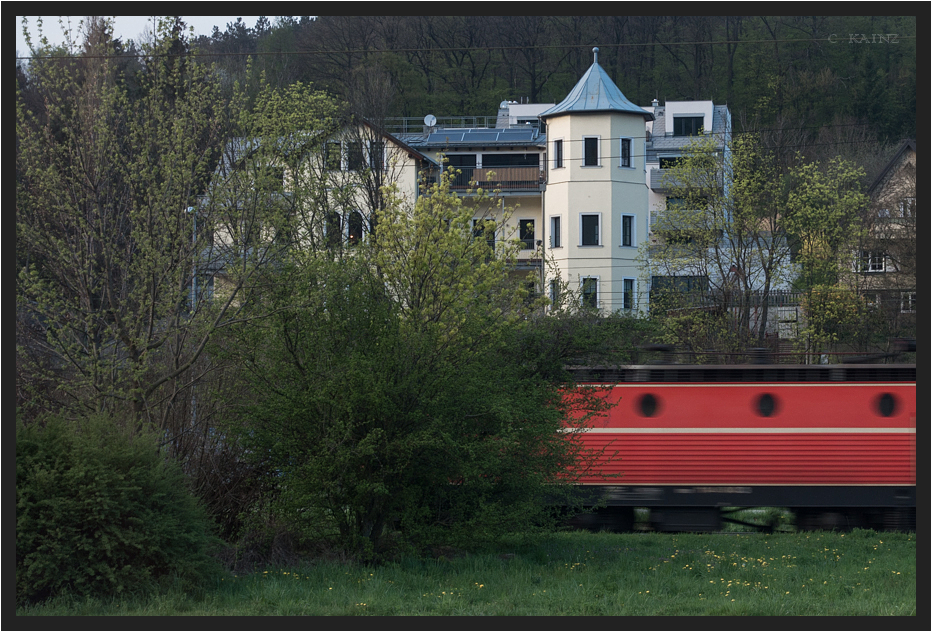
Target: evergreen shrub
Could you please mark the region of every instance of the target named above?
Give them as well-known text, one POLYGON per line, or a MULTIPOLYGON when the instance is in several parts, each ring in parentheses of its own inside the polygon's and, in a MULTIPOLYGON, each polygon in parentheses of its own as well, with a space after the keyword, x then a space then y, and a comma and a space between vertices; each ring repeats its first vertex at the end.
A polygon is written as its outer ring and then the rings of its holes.
POLYGON ((75 422, 49 418, 44 423, 16 424, 16 496, 17 500, 16 561, 17 603, 32 603, 63 594, 75 596, 112 596, 156 589, 160 584, 188 588, 201 584, 216 566, 208 551, 212 541, 209 519, 187 488, 180 466, 161 457, 156 438, 152 433, 128 431, 103 415, 75 422))

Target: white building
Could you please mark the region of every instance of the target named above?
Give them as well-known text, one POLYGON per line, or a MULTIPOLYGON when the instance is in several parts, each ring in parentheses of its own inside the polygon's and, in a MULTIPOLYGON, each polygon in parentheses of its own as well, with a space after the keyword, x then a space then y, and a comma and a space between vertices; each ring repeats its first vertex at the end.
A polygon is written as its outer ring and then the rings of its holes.
POLYGON ((543 204, 549 233, 548 248, 564 280, 572 287, 578 284, 582 301, 604 312, 646 310, 645 288, 639 288, 638 245, 646 238, 648 227, 648 191, 645 181, 645 123, 653 120, 653 114, 629 101, 597 62, 598 49, 594 49, 594 63, 562 102, 540 114, 540 118, 547 125, 548 175, 543 204))

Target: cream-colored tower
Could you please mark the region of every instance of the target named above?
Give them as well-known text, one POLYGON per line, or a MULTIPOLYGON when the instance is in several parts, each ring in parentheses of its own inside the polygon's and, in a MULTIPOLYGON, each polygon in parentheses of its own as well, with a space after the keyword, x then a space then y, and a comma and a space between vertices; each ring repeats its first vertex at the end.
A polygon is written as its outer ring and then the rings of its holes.
POLYGON ((641 292, 637 257, 639 244, 646 240, 648 228, 648 191, 645 179, 645 120, 653 120, 653 115, 628 100, 599 65, 596 47, 594 62, 566 98, 539 116, 547 125, 547 180, 543 203, 547 253, 556 263, 564 280, 573 288, 581 291, 583 301, 596 306, 604 313, 620 310, 647 311, 646 287, 641 292))

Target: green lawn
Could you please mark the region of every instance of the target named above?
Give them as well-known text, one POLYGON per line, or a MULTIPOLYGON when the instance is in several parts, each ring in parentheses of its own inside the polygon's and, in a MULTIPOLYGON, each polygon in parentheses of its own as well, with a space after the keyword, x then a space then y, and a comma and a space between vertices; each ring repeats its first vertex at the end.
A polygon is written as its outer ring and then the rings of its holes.
POLYGON ((409 558, 377 567, 323 563, 220 577, 200 595, 168 594, 75 603, 63 597, 39 607, 18 610, 19 615, 521 615, 916 615, 916 535, 856 531, 846 534, 825 532, 729 535, 636 533, 619 535, 576 532, 511 539, 485 551, 434 558, 409 558))

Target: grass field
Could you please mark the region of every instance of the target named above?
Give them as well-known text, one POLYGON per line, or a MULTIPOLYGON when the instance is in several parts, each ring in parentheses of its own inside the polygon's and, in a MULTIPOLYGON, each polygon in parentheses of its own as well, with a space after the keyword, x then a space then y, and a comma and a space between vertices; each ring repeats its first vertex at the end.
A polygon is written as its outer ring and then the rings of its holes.
POLYGON ((276 615, 916 615, 916 534, 856 531, 848 533, 822 532, 767 534, 594 534, 578 532, 509 539, 487 550, 469 553, 447 551, 447 556, 404 559, 377 567, 321 563, 295 568, 266 569, 247 575, 219 577, 198 596, 175 593, 108 600, 72 601, 64 596, 40 606, 18 610, 18 615, 214 615, 237 616, 276 615))

